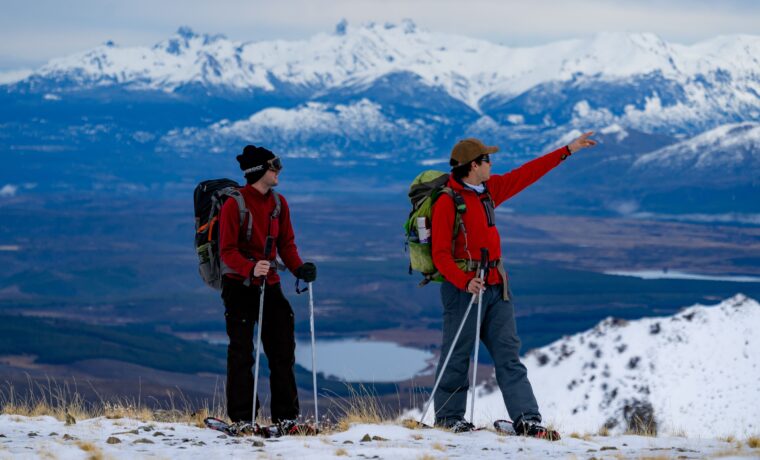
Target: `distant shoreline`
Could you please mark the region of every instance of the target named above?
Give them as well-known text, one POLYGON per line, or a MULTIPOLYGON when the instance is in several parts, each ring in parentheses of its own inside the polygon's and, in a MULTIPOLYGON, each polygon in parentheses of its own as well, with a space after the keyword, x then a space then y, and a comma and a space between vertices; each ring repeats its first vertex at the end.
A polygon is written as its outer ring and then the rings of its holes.
POLYGON ((636 277, 647 280, 662 279, 696 280, 713 281, 752 283, 756 283, 760 282, 760 277, 753 276, 729 275, 724 276, 706 275, 685 272, 673 270, 637 270, 633 271, 619 270, 603 271, 605 275, 636 277))

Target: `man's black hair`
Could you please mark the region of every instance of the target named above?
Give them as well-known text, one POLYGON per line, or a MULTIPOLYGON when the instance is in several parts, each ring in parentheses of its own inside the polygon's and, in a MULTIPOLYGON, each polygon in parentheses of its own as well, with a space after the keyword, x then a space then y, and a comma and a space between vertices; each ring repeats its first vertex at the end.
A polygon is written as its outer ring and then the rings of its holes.
MULTIPOLYGON (((472 161, 460 166, 452 167, 451 174, 454 179, 460 181, 469 174, 472 169, 473 163, 481 164, 485 155, 481 155, 481 156, 472 161)), ((455 160, 450 160, 450 164, 455 163, 455 160)))

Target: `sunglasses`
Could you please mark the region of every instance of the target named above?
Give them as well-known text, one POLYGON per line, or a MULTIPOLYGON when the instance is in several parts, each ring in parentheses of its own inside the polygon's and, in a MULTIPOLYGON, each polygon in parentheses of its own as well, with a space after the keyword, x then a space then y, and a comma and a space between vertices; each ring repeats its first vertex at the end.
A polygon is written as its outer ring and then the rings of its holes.
POLYGON ((478 162, 481 163, 483 162, 491 164, 490 156, 488 154, 484 154, 479 158, 478 162))

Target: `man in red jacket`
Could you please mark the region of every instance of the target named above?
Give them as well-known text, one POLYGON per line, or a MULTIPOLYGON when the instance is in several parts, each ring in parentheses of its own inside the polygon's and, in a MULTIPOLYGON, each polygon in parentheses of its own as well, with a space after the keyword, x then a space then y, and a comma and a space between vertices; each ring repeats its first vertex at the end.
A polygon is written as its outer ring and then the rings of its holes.
MULTIPOLYGON (((286 267, 298 278, 308 282, 316 280, 316 266, 311 262, 303 263, 297 249, 287 201, 273 190, 278 183, 282 162, 266 148, 247 145, 237 159, 248 184, 240 189, 249 212, 242 223, 236 200, 228 199, 222 207, 220 218, 220 250, 223 274, 221 295, 225 306, 226 329, 229 339, 227 358, 227 382, 226 389, 228 417, 240 426, 250 423, 256 418, 253 412, 253 333, 258 314, 261 289, 265 285, 265 296, 262 333, 262 343, 269 362, 272 422, 280 425, 286 434, 295 425, 299 412, 297 387, 293 369, 295 361, 294 314, 281 289, 275 258, 279 254, 286 267), (267 237, 274 238, 270 254, 264 254, 267 237), (251 238, 247 239, 248 219, 252 219, 251 238)), ((259 400, 256 396, 256 413, 259 409, 259 400)))
MULTIPOLYGON (((441 288, 443 307, 443 341, 437 375, 448 352, 472 296, 482 290, 481 338, 494 360, 497 381, 516 431, 520 434, 552 439, 559 435, 541 426, 541 416, 524 366, 519 359, 520 341, 516 331, 514 311, 508 279, 501 256, 500 236, 495 223, 495 208, 533 183, 578 150, 595 145, 588 132, 566 146, 528 162, 511 172, 501 175, 491 175, 490 156, 498 151, 498 147, 490 147, 473 138, 460 141, 453 148, 450 161, 452 172, 447 185, 464 200, 467 209, 461 216, 460 230, 454 239, 455 203, 450 195, 442 193, 432 207, 432 255, 434 264, 445 279, 441 288), (476 273, 482 248, 487 248, 489 256, 488 274, 482 280, 476 273)), ((468 317, 435 396, 436 424, 457 432, 473 430, 473 426, 464 420, 468 382, 469 357, 474 345, 477 312, 468 317)))

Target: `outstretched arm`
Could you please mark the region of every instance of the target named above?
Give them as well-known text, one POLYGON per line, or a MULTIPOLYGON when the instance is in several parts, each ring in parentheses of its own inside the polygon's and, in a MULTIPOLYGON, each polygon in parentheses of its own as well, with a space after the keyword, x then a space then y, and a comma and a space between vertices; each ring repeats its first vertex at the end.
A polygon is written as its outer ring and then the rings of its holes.
POLYGON ((596 145, 596 141, 589 137, 594 133, 589 130, 566 146, 532 160, 505 174, 492 176, 488 181, 489 189, 496 206, 517 194, 538 180, 570 155, 580 150, 596 145))

